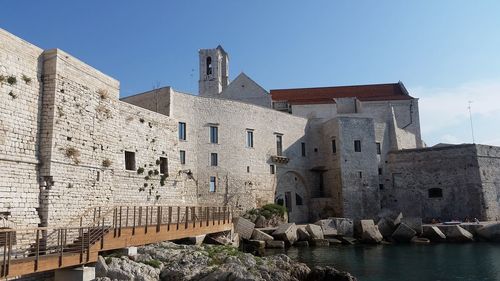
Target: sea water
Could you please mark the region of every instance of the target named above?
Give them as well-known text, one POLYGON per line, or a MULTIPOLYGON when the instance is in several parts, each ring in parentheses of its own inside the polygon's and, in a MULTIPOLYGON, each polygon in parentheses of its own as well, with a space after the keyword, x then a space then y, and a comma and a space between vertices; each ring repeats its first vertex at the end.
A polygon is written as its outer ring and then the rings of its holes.
MULTIPOLYGON (((480 243, 456 244, 445 244, 419 245, 408 244, 386 245, 364 245, 297 248, 293 247, 284 251, 290 258, 307 264, 311 267, 318 265, 324 266, 329 265, 343 271, 349 272, 361 281, 449 281, 454 280, 487 281, 500 280, 500 244, 480 243)), ((275 254, 281 252, 277 250, 271 251, 267 250, 266 255, 275 254)))

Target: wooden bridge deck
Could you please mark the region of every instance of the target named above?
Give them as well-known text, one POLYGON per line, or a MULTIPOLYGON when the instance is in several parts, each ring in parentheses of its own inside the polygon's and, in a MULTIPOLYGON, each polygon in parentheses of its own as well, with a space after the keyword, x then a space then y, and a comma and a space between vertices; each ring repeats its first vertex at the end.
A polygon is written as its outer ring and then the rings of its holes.
POLYGON ((201 207, 160 207, 153 207, 134 207, 134 214, 129 216, 132 207, 127 207, 127 216, 122 216, 125 208, 119 207, 108 213, 113 215, 108 224, 105 217, 98 217, 91 226, 56 229, 57 241, 53 243, 46 242, 50 235, 40 239, 42 233, 49 233, 47 228, 39 228, 21 233, 17 230, 0 230, 0 251, 3 247, 3 252, 0 252, 0 277, 7 278, 96 262, 100 251, 110 250, 196 236, 206 234, 228 231, 232 229, 231 214, 227 208, 201 207), (17 245, 14 240, 24 233, 33 233, 36 237, 34 244, 16 249, 17 245), (146 213, 142 211, 146 208, 146 213))

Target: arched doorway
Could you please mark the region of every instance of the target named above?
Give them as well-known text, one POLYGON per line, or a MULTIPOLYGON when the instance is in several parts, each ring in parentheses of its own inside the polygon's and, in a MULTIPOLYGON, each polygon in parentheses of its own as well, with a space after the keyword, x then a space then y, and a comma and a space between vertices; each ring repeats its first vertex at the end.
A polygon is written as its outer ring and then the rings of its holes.
POLYGON ((308 199, 308 195, 306 187, 305 182, 302 177, 298 173, 294 172, 287 172, 280 177, 276 190, 275 202, 286 207, 288 212, 289 222, 302 223, 308 221, 309 217, 309 212, 307 204, 308 199))

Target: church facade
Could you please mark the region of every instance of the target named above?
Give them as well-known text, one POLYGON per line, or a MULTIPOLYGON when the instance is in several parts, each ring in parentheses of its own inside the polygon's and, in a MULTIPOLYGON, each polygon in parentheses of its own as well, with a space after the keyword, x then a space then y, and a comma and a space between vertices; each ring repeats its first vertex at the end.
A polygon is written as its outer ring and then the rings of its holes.
POLYGON ((471 145, 426 148, 420 133, 418 99, 411 96, 402 83, 316 88, 266 90, 244 73, 229 81, 229 56, 222 47, 199 50, 199 94, 195 95, 165 87, 119 99, 119 82, 59 49, 43 50, 0 29, 0 177, 0 214, 5 227, 70 226, 74 219, 96 206, 109 207, 123 205, 222 205, 232 207, 236 213, 274 202, 287 206, 291 222, 304 222, 330 216, 357 218, 374 218, 384 208, 430 219, 436 217, 446 219, 458 216, 495 220, 499 218, 500 178, 500 149, 491 146, 471 145))

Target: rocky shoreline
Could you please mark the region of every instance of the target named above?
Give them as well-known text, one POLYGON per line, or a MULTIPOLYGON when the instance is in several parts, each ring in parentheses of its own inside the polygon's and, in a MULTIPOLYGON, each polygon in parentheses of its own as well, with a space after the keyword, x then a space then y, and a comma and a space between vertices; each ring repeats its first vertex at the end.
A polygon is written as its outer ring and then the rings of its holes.
POLYGON ((235 281, 252 280, 259 281, 263 280, 290 281, 317 281, 326 280, 353 281, 357 279, 347 272, 339 271, 332 267, 318 267, 310 268, 306 265, 292 260, 284 254, 266 257, 258 257, 251 254, 242 252, 233 246, 213 245, 180 245, 170 242, 163 242, 138 248, 138 255, 133 257, 121 256, 113 253, 107 256, 100 256, 96 266, 96 281, 128 280, 147 281, 153 281, 157 280, 170 281, 198 280, 203 281, 235 281))

